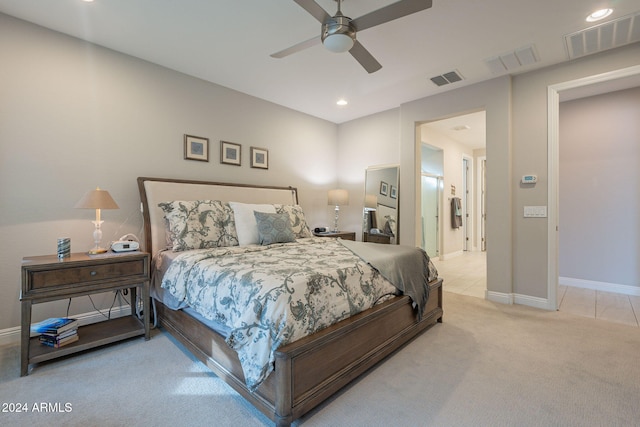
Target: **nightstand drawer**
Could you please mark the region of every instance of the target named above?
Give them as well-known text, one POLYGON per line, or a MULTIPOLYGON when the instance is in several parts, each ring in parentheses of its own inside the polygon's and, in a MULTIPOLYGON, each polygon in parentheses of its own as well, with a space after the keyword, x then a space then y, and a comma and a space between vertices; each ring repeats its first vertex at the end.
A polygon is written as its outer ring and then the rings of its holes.
POLYGON ((116 263, 95 265, 91 266, 75 267, 31 272, 30 289, 35 290, 55 286, 68 285, 120 278, 125 278, 130 276, 145 275, 145 265, 144 260, 132 260, 124 262, 120 261, 116 263))

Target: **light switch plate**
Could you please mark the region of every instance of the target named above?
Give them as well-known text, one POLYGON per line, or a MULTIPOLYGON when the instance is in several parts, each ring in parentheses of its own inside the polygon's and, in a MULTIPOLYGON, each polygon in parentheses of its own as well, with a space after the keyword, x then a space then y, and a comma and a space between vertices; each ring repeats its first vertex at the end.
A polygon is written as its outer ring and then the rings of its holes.
POLYGON ((546 218, 547 216, 547 206, 524 206, 524 217, 527 218, 546 218))

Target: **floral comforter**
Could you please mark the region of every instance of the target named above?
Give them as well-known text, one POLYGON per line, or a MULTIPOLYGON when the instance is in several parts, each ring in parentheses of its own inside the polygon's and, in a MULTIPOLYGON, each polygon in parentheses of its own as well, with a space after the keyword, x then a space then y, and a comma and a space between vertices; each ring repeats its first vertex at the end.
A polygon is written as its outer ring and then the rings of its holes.
POLYGON ((162 280, 162 286, 179 300, 185 302, 205 318, 219 322, 229 327, 231 332, 226 341, 238 354, 248 388, 253 391, 264 381, 273 369, 275 350, 281 346, 313 333, 375 305, 384 296, 397 294, 398 290, 377 271, 335 239, 323 238, 306 238, 296 242, 261 246, 253 245, 186 251, 174 259, 162 280))

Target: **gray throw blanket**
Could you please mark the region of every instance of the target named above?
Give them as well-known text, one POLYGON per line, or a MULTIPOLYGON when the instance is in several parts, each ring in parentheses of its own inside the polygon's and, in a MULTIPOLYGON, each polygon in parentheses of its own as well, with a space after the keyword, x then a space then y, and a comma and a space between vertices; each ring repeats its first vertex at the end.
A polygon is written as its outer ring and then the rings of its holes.
POLYGON ((437 277, 437 272, 434 267, 430 270, 430 259, 424 250, 414 247, 358 242, 339 239, 341 243, 355 254, 374 268, 397 288, 412 299, 414 307, 418 309, 418 318, 421 319, 429 296, 429 281, 437 277), (435 277, 430 278, 430 271, 435 272, 435 277))

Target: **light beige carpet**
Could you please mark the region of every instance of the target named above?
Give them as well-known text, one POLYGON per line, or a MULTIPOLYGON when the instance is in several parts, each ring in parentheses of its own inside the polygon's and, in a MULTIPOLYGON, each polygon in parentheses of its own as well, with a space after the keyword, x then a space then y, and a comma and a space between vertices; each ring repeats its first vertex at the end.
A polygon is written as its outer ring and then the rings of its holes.
MULTIPOLYGON (((304 426, 634 426, 640 422, 640 329, 632 327, 520 306, 506 306, 471 297, 444 292, 444 322, 430 329, 294 425, 304 426)), ((27 404, 28 413, 0 413, 0 425, 23 426, 175 426, 263 426, 272 424, 163 332, 156 330, 151 341, 136 339, 54 362, 37 365, 28 377, 19 378, 18 347, 4 347, 0 353, 0 403, 4 406, 11 403, 27 404), (43 402, 71 406, 71 411, 55 413, 33 413, 32 406, 43 402)))

